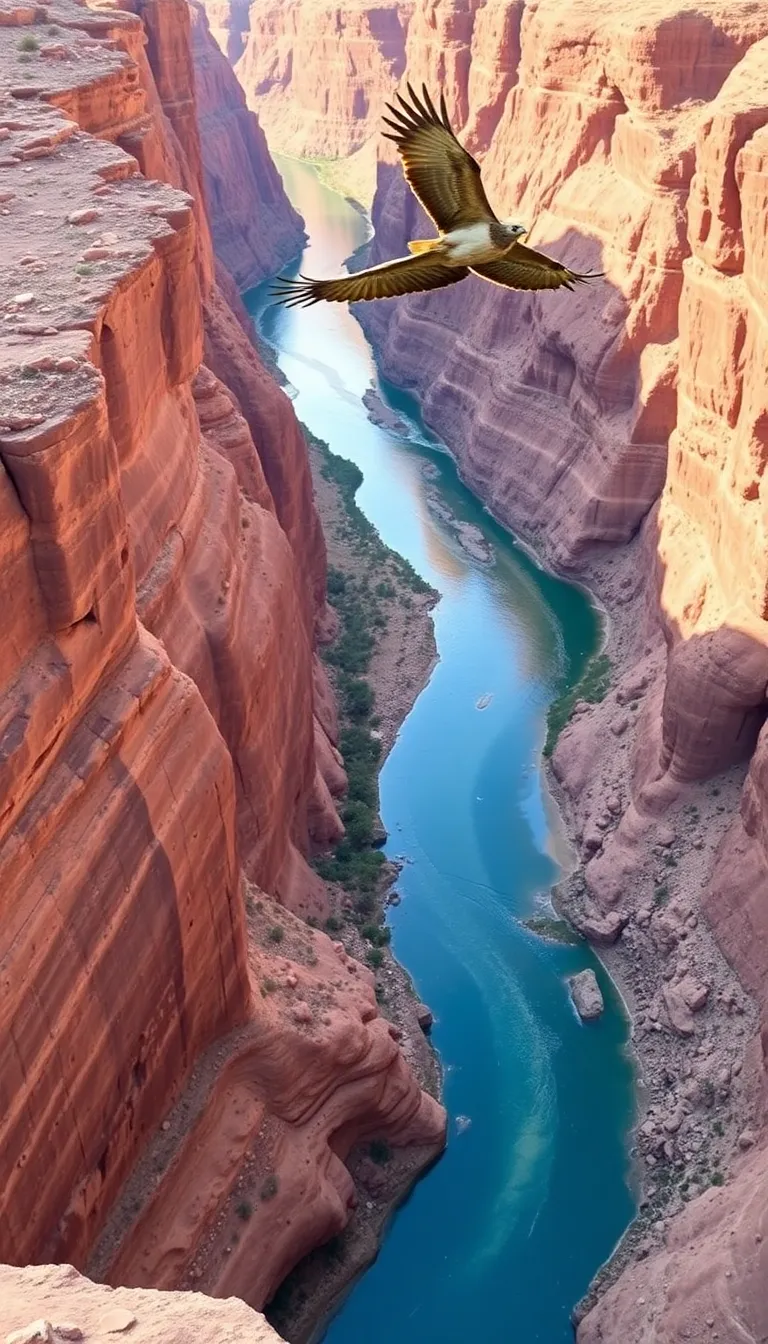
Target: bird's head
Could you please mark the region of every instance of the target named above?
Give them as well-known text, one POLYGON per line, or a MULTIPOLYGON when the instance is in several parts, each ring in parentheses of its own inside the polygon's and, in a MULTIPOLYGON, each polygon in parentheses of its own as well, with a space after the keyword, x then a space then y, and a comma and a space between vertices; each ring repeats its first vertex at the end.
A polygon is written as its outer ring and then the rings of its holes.
POLYGON ((516 222, 508 220, 504 222, 504 227, 511 242, 516 242, 527 234, 530 231, 516 222))

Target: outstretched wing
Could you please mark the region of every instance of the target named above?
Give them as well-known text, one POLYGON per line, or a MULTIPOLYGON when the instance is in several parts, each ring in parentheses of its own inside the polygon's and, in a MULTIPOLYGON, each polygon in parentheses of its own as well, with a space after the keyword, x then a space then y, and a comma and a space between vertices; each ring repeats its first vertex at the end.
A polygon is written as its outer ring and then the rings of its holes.
POLYGON ((487 200, 482 184, 480 166, 459 143, 451 128, 444 97, 440 96, 440 114, 436 110, 424 85, 421 102, 409 83, 407 84, 411 105, 396 93, 399 107, 385 104, 394 119, 382 118, 393 133, 384 132, 384 136, 396 144, 403 162, 406 179, 417 197, 440 231, 448 232, 456 228, 497 219, 487 200))
POLYGON ((575 283, 580 283, 599 278, 603 273, 575 273, 563 264, 518 242, 502 259, 471 268, 473 272, 497 285, 514 289, 533 290, 565 287, 572 290, 575 283))
POLYGON ((301 276, 297 279, 278 278, 278 286, 271 291, 286 306, 310 306, 320 301, 355 302, 391 297, 436 289, 453 284, 467 277, 470 271, 466 268, 446 265, 438 255, 425 253, 400 258, 338 279, 316 280, 301 276))

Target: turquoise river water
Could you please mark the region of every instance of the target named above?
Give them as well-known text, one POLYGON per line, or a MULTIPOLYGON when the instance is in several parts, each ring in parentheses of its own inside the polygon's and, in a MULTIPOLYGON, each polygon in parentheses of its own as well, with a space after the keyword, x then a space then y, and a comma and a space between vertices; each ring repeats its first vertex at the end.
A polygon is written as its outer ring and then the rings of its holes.
MULTIPOLYGON (((597 615, 582 591, 540 570, 462 485, 447 454, 429 443, 413 401, 379 379, 368 343, 345 304, 288 310, 271 307, 263 286, 247 298, 262 335, 277 351, 300 421, 364 472, 358 502, 385 540, 442 593, 434 614, 440 661, 399 735, 381 774, 382 817, 390 835, 387 853, 408 859, 398 883, 403 902, 390 913, 394 951, 435 1013, 433 1040, 443 1062, 450 1124, 448 1150, 395 1216, 378 1260, 356 1285, 326 1330, 325 1344, 467 1344, 565 1344, 573 1339, 570 1311, 634 1214, 627 1139, 633 1116, 633 1072, 626 1048, 627 1026, 615 989, 587 949, 542 941, 519 922, 537 912, 558 872, 557 817, 545 791, 540 761, 547 706, 578 675, 600 636, 597 615), (495 550, 492 568, 472 559, 426 502, 425 461, 439 467, 438 491, 455 516, 480 528, 495 550), (600 1021, 581 1026, 569 999, 565 976, 594 965, 607 1001, 600 1021), (372 424, 360 398, 372 384, 411 427, 405 439, 372 424)), ((312 168, 281 159, 287 190, 305 220, 310 244, 288 274, 333 275, 369 235, 369 223, 350 203, 321 184, 312 168)))

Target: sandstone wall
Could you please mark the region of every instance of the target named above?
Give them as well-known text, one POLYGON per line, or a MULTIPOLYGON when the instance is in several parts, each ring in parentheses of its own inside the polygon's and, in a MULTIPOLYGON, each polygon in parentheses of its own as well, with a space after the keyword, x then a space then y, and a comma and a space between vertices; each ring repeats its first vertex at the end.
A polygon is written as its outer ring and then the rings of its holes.
MULTIPOLYGON (((86 9, 69 0, 35 8, 0 0, 0 153, 3 168, 0 369, 0 544, 6 608, 0 664, 0 963, 4 988, 0 1053, 0 1257, 18 1262, 70 1259, 82 1266, 125 1181, 208 1046, 254 1021, 254 967, 247 950, 242 871, 295 909, 323 914, 325 893, 306 863, 311 831, 325 843, 342 833, 322 767, 338 782, 327 690, 312 655, 316 630, 327 631, 324 551, 303 441, 288 401, 258 362, 231 280, 214 260, 205 208, 186 0, 131 0, 132 13, 86 9)), ((345 1210, 326 1182, 331 1137, 342 1128, 350 1140, 373 1124, 399 1141, 442 1141, 443 1113, 422 1095, 382 1024, 367 1029, 354 1052, 317 1046, 311 1154, 317 1197, 279 1240, 262 1221, 263 1294, 345 1210)), ((274 1113, 295 1084, 296 1042, 284 1037, 275 1059, 252 1050, 274 1113)), ((191 1217, 181 1274, 195 1254, 206 1220, 191 1217)), ((336 1022, 344 1040, 362 1014, 355 1002, 336 1022)), ((288 1145, 274 1160, 288 1184, 296 1149, 288 1145)))
POLYGON ((304 236, 302 222, 286 198, 280 178, 269 153, 264 133, 254 113, 248 110, 243 90, 227 61, 223 60, 213 38, 203 6, 197 3, 191 7, 192 33, 198 120, 202 150, 206 200, 216 253, 242 291, 275 272, 300 250, 304 236))
POLYGON ((223 6, 218 0, 203 0, 214 36, 233 61, 250 108, 257 112, 272 149, 298 156, 338 159, 360 149, 377 131, 382 105, 405 70, 405 39, 412 7, 411 0, 388 0, 374 8, 359 0, 340 9, 321 0, 291 0, 287 3, 246 7, 233 2, 223 6), (248 15, 243 26, 243 9, 248 15))

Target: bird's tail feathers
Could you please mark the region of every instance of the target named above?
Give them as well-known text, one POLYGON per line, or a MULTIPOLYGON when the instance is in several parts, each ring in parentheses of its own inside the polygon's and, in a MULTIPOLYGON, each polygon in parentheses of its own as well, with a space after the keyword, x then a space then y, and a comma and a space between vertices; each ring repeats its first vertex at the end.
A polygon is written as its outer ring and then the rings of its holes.
POLYGON ((435 250, 441 247, 442 241, 440 238, 424 239, 410 240, 407 245, 410 253, 415 254, 419 254, 435 250))

